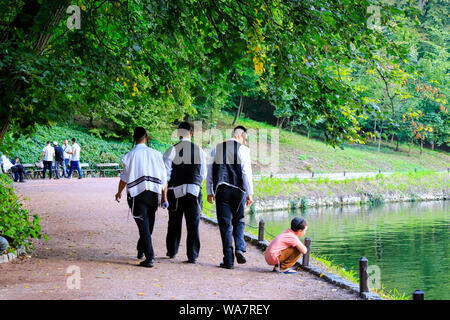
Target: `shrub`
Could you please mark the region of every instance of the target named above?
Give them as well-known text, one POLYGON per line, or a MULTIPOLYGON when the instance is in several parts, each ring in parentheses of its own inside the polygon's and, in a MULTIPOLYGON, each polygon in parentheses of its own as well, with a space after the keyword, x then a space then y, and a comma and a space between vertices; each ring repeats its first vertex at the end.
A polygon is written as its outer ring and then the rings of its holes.
POLYGON ((14 191, 13 183, 9 176, 5 174, 0 174, 0 235, 4 236, 10 243, 10 247, 14 253, 16 248, 17 249, 23 246, 27 250, 32 250, 35 248, 29 238, 33 238, 37 239, 43 237, 47 242, 48 240, 46 235, 41 233, 41 228, 39 224, 40 219, 38 215, 33 215, 32 221, 30 221, 30 217, 27 210, 23 209, 14 191))

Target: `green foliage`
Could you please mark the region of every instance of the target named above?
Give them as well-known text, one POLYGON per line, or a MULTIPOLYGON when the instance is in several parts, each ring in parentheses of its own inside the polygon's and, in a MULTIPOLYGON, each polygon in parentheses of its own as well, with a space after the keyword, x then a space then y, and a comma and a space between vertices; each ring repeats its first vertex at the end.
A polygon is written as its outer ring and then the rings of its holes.
POLYGON ((27 210, 23 209, 22 205, 15 194, 12 181, 8 175, 0 174, 0 235, 7 237, 8 239, 12 239, 12 250, 14 251, 22 246, 26 249, 35 249, 30 239, 40 239, 42 236, 47 242, 48 240, 46 235, 41 232, 41 228, 39 224, 40 220, 38 215, 34 214, 31 220, 27 210))
MULTIPOLYGON (((22 163, 35 163, 39 161, 43 149, 45 145, 46 141, 58 141, 59 145, 62 145, 64 139, 69 140, 69 145, 71 137, 76 139, 81 148, 80 161, 88 163, 91 168, 95 168, 95 164, 100 163, 108 163, 110 162, 119 163, 124 155, 131 150, 132 144, 132 140, 130 136, 129 141, 111 140, 105 140, 90 133, 87 130, 76 124, 56 124, 52 126, 37 126, 34 134, 30 136, 21 136, 14 138, 9 134, 0 146, 0 151, 9 155, 11 158, 17 156, 20 158, 22 163)), ((151 140, 149 145, 153 148, 161 152, 165 152, 170 145, 156 140, 151 140)))
MULTIPOLYGON (((71 1, 11 0, 0 5, 0 32, 3 36, 0 43, 0 98, 1 134, 12 124, 19 133, 31 133, 36 124, 47 124, 78 115, 90 118, 103 136, 112 131, 119 136, 127 134, 138 124, 157 131, 163 130, 186 115, 195 116, 201 107, 192 103, 201 96, 208 100, 206 107, 225 106, 227 101, 237 96, 252 95, 247 86, 253 86, 260 96, 276 106, 280 113, 298 114, 308 123, 322 122, 327 141, 334 145, 348 139, 356 139, 358 126, 354 118, 371 106, 358 103, 353 89, 347 80, 336 76, 335 71, 353 61, 371 61, 376 50, 385 47, 396 61, 405 54, 401 46, 386 41, 385 36, 366 28, 367 8, 372 2, 368 0, 337 0, 277 1, 269 2, 260 0, 238 1, 173 0, 121 2, 99 1, 81 2, 81 29, 67 30, 65 10, 71 1)), ((383 23, 400 10, 388 8, 382 18, 383 23)))

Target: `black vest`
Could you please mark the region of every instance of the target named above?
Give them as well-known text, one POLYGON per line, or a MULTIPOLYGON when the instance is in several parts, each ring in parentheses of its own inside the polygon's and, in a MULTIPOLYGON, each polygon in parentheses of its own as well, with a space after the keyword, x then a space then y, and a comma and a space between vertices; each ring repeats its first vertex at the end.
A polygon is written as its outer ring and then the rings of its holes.
POLYGON ((189 141, 182 141, 175 145, 174 144, 175 152, 175 156, 172 162, 172 169, 170 179, 168 185, 170 187, 174 187, 179 186, 185 184, 194 184, 200 186, 202 182, 201 173, 201 150, 198 146, 193 143, 189 141))
POLYGON ((63 147, 58 146, 54 148, 55 150, 55 161, 64 161, 64 152, 62 148, 63 147))
POLYGON ((215 193, 217 187, 221 182, 225 182, 229 184, 244 190, 244 187, 242 174, 241 161, 238 155, 239 148, 241 147, 241 144, 234 140, 229 140, 217 145, 214 160, 212 167, 213 187, 215 193))

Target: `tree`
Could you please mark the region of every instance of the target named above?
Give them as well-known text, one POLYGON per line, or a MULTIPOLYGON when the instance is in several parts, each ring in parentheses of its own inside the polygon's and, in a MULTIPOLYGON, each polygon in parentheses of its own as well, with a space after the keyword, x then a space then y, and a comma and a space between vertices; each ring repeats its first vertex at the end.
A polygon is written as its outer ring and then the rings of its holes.
MULTIPOLYGON (((353 120, 362 113, 364 107, 349 84, 332 74, 334 67, 356 61, 373 59, 373 52, 383 47, 387 47, 392 56, 402 57, 403 49, 387 41, 383 35, 367 28, 367 9, 372 1, 324 0, 289 1, 236 0, 80 1, 81 29, 68 30, 65 11, 70 1, 28 0, 24 1, 14 0, 1 3, 0 12, 1 51, 0 62, 1 105, 0 142, 11 124, 18 133, 32 130, 36 123, 50 123, 74 113, 101 120, 105 123, 113 125, 118 134, 129 132, 136 123, 143 123, 155 132, 173 121, 195 113, 193 102, 197 97, 223 97, 229 95, 229 85, 238 83, 236 76, 246 68, 252 68, 257 76, 257 84, 263 97, 275 105, 288 91, 291 108, 305 108, 302 114, 307 114, 310 119, 323 119, 328 140, 332 145, 348 139, 358 139, 358 124, 353 120)), ((384 24, 396 8, 386 6, 386 15, 381 18, 384 24)))

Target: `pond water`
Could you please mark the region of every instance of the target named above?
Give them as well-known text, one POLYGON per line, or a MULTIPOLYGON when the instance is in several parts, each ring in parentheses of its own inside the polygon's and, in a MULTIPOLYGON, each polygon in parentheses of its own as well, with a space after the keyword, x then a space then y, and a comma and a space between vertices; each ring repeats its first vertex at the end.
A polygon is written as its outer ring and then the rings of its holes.
POLYGON ((256 213, 246 216, 246 222, 252 226, 257 226, 261 218, 265 220, 266 239, 271 238, 289 227, 291 219, 296 216, 300 216, 306 219, 308 223, 308 228, 306 236, 311 238, 311 252, 324 256, 348 269, 358 270, 358 261, 363 256, 367 258, 370 266, 377 266, 382 283, 387 290, 397 289, 399 293, 405 293, 409 298, 414 290, 419 289, 425 293, 425 299, 450 299, 450 259, 448 241, 450 233, 450 210, 449 201, 432 201, 430 202, 415 202, 388 204, 375 207, 362 206, 352 206, 337 208, 310 208, 305 211, 256 213))

